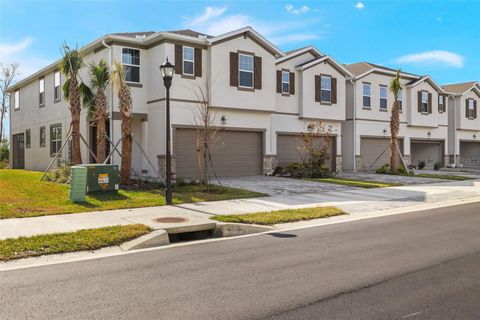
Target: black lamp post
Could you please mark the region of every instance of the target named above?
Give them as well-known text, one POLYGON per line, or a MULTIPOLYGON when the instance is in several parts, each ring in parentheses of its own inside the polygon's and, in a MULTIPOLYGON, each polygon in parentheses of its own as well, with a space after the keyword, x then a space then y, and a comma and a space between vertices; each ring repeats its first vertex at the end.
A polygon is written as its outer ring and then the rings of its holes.
POLYGON ((171 173, 171 149, 170 126, 170 98, 169 89, 170 89, 174 72, 174 66, 169 62, 167 57, 166 62, 160 66, 161 73, 164 81, 164 85, 166 89, 166 185, 165 196, 167 205, 171 205, 172 203, 171 173))

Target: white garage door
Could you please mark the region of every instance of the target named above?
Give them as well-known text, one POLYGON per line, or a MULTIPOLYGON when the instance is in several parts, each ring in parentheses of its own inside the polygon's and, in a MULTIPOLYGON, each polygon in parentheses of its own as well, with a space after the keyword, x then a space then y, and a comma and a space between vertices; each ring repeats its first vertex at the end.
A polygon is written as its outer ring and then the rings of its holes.
MULTIPOLYGON (((263 132, 237 131, 219 131, 216 135, 216 139, 214 149, 211 155, 214 170, 218 177, 240 176, 255 175, 263 174, 263 132)), ((176 161, 176 175, 181 178, 190 177, 199 177, 198 160, 199 155, 196 151, 197 131, 193 129, 176 129, 174 140, 174 150, 176 161)))
POLYGON ((432 169, 435 163, 439 162, 443 167, 443 142, 427 141, 411 141, 411 161, 412 165, 418 165, 418 162, 423 161, 425 162, 425 168, 432 169))
MULTIPOLYGON (((361 143, 360 147, 361 151, 362 166, 361 170, 366 170, 373 171, 385 164, 388 164, 390 161, 390 138, 361 138, 361 143)), ((400 150, 403 154, 403 140, 398 140, 398 145, 400 150)), ((397 163, 399 164, 401 163, 400 156, 397 163)))
POLYGON ((466 141, 461 141, 460 144, 460 163, 464 165, 465 166, 480 166, 480 142, 466 141))

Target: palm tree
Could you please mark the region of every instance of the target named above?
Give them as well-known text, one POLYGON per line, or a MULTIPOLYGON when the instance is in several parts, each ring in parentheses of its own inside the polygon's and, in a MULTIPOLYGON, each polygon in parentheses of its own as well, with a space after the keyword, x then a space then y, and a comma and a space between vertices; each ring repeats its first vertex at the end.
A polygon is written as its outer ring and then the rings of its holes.
POLYGON ((125 81, 125 72, 122 64, 115 60, 111 73, 111 77, 118 94, 119 108, 121 116, 122 142, 122 154, 120 178, 121 184, 125 185, 130 183, 131 169, 132 143, 132 100, 130 90, 125 81))
POLYGON ((108 117, 107 113, 108 109, 108 103, 105 91, 110 81, 110 72, 109 67, 104 60, 100 60, 98 64, 93 63, 89 63, 90 86, 93 91, 93 99, 88 105, 90 119, 96 121, 97 125, 97 149, 96 151, 97 163, 103 163, 106 157, 106 120, 108 117))
POLYGON ((82 160, 80 146, 80 126, 81 104, 81 90, 78 79, 80 70, 84 67, 83 59, 77 48, 73 49, 64 44, 61 50, 62 50, 63 59, 60 66, 62 72, 65 76, 66 80, 63 86, 64 97, 69 103, 69 109, 71 113, 72 146, 72 164, 74 165, 82 163, 82 160))
POLYGON ((398 156, 397 149, 398 151, 397 142, 397 138, 399 130, 399 111, 398 94, 402 87, 400 79, 400 69, 398 69, 395 77, 391 81, 389 89, 393 93, 394 97, 390 125, 391 134, 390 149, 390 171, 393 175, 397 173, 397 160, 398 156))

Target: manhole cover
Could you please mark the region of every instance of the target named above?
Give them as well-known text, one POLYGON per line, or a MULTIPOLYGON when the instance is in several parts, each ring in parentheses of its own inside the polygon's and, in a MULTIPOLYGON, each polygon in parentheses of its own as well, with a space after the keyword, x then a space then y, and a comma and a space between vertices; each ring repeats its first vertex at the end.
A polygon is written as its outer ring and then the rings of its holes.
POLYGON ((188 220, 187 218, 177 217, 161 217, 163 218, 159 218, 153 219, 154 222, 165 223, 178 223, 187 222, 188 220))

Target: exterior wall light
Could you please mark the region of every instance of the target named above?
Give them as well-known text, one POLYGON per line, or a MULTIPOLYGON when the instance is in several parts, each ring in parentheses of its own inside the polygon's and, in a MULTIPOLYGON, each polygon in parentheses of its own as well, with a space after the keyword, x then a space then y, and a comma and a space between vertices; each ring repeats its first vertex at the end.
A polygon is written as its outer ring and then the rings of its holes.
POLYGON ((386 135, 387 134, 387 130, 385 127, 383 130, 383 134, 386 135))
POLYGON ((225 115, 222 115, 221 120, 222 125, 226 125, 227 123, 227 119, 225 115))

